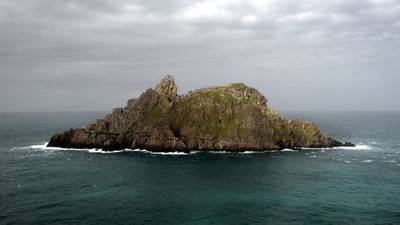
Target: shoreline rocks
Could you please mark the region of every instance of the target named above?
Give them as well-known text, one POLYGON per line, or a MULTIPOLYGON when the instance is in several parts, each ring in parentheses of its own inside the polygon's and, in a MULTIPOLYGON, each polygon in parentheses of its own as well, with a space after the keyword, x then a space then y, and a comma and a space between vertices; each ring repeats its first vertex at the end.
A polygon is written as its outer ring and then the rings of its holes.
POLYGON ((308 121, 294 120, 288 120, 280 116, 267 106, 267 99, 257 90, 242 83, 237 83, 194 90, 182 96, 177 95, 177 88, 174 78, 168 74, 154 89, 148 89, 138 98, 129 100, 126 107, 113 109, 112 113, 82 128, 73 129, 54 135, 48 143, 48 147, 81 148, 96 148, 108 151, 124 149, 143 149, 160 152, 176 151, 187 152, 191 150, 210 151, 252 151, 281 150, 286 148, 299 149, 303 147, 312 148, 321 148, 345 146, 355 146, 350 143, 342 143, 331 138, 322 133, 314 123, 308 121))

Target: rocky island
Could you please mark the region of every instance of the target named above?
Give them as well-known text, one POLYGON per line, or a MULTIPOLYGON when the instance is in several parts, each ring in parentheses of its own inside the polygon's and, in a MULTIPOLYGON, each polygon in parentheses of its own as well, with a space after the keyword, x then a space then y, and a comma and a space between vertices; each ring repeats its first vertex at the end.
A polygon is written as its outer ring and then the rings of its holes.
POLYGON ((343 143, 333 139, 322 133, 314 123, 297 120, 289 120, 280 116, 267 106, 267 99, 257 90, 242 83, 236 83, 220 86, 215 86, 193 90, 182 96, 177 94, 177 88, 173 76, 167 75, 162 80, 154 89, 148 89, 138 98, 129 100, 126 107, 113 109, 112 113, 93 123, 88 124, 82 128, 76 128, 54 135, 48 144, 49 147, 77 148, 96 148, 108 151, 123 149, 144 149, 152 151, 166 152, 177 151, 189 152, 193 150, 199 151, 254 151, 281 150, 286 148, 299 149, 304 147, 311 148, 320 148, 344 146, 355 146, 350 143, 343 143))

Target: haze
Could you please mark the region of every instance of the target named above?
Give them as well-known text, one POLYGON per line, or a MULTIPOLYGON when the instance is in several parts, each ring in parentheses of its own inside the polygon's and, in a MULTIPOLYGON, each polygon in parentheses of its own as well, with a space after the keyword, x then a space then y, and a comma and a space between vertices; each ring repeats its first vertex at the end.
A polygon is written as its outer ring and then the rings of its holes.
POLYGON ((191 1, 185 0, 164 1, 146 0, 141 1, 107 0, 88 1, 78 0, 1 0, 0 5, 0 111, 18 111, 109 110, 117 106, 124 106, 129 98, 135 97, 158 82, 167 73, 174 75, 182 94, 191 89, 217 84, 243 82, 260 90, 268 98, 271 108, 282 110, 400 110, 399 90, 400 76, 400 2, 395 0, 332 0, 328 1, 312 0, 308 1, 278 0, 191 1))

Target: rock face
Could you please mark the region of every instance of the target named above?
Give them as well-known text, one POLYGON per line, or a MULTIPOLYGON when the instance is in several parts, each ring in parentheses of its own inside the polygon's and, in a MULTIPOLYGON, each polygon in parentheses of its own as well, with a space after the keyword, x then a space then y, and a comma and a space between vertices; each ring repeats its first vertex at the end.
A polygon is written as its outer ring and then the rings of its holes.
POLYGON ((319 130, 314 123, 297 120, 288 120, 280 116, 267 106, 267 99, 255 89, 240 83, 204 88, 191 91, 183 96, 178 96, 175 81, 172 76, 168 75, 153 89, 149 89, 136 99, 130 99, 125 108, 114 108, 112 113, 94 123, 88 124, 83 128, 71 129, 62 133, 54 135, 47 146, 70 148, 100 148, 104 150, 133 149, 145 149, 153 151, 183 151, 187 152, 191 150, 226 151, 241 151, 250 150, 254 151, 277 150, 288 148, 294 148, 299 149, 303 147, 312 148, 344 146, 354 146, 350 143, 342 143, 328 137, 319 130))

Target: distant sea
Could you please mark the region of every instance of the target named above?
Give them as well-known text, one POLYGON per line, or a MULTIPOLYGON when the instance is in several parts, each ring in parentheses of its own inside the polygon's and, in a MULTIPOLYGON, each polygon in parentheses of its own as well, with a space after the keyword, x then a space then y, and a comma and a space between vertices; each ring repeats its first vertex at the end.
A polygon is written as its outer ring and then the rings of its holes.
POLYGON ((228 224, 304 224, 308 225, 335 224, 400 224, 400 112, 282 112, 285 117, 312 120, 327 134, 342 141, 349 141, 358 145, 353 148, 345 148, 241 154, 223 153, 155 154, 144 151, 126 151, 105 154, 95 150, 67 150, 48 148, 44 145, 54 133, 73 127, 78 127, 103 116, 103 112, 60 112, 56 113, 0 113, 0 225, 12 224, 19 225, 76 224, 89 225, 114 224, 173 225, 228 224))

